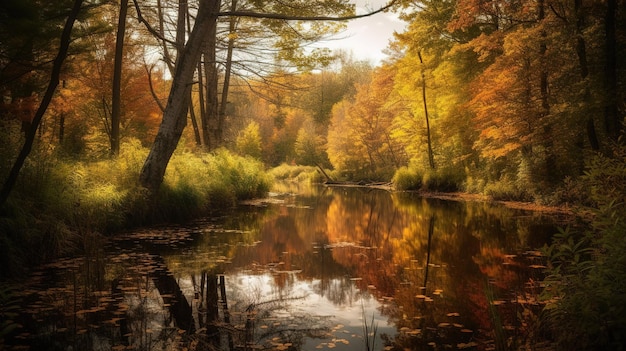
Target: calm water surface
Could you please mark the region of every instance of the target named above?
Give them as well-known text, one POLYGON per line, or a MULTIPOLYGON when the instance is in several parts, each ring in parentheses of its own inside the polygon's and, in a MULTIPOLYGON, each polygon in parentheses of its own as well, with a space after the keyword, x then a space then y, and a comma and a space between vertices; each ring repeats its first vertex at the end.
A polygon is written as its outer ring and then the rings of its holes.
POLYGON ((83 244, 88 255, 61 260, 41 268, 12 292, 21 315, 14 317, 19 326, 6 341, 6 349, 57 350, 361 350, 508 349, 537 342, 536 316, 541 307, 537 300, 544 262, 538 250, 554 231, 553 219, 484 203, 446 201, 375 189, 282 185, 266 200, 245 205, 231 213, 180 226, 149 228, 125 233, 110 241, 88 240, 83 244))

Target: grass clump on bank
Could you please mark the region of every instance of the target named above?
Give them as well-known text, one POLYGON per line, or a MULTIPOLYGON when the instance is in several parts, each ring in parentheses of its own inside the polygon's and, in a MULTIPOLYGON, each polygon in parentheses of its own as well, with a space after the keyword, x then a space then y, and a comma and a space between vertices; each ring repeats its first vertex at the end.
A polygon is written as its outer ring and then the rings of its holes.
POLYGON ((312 166, 292 165, 284 163, 276 167, 272 168, 269 172, 274 179, 292 181, 303 183, 322 183, 326 180, 317 167, 312 166))
POLYGON ((56 155, 54 151, 39 149, 29 159, 9 200, 0 211, 0 264, 4 267, 0 279, 46 260, 81 250, 86 237, 98 233, 104 234, 130 227, 160 222, 182 221, 207 214, 214 209, 221 209, 235 205, 240 200, 262 196, 269 191, 272 180, 259 161, 222 150, 209 154, 199 154, 188 152, 176 152, 171 160, 159 193, 153 198, 137 182, 138 176, 148 152, 136 139, 122 144, 120 156, 114 159, 94 160, 79 160, 66 158, 56 155))
POLYGON ((452 192, 459 191, 465 178, 464 171, 450 167, 446 167, 433 169, 423 169, 409 165, 408 167, 400 167, 395 173, 392 179, 395 188, 402 191, 419 190, 425 191, 448 192, 452 192))
POLYGON ((183 153, 175 154, 170 163, 159 195, 160 199, 161 212, 176 214, 174 219, 184 219, 185 214, 194 213, 199 215, 213 208, 221 208, 234 206, 240 200, 263 196, 268 192, 273 179, 264 170, 263 164, 258 160, 248 157, 239 156, 224 149, 221 149, 213 153, 207 154, 183 153))

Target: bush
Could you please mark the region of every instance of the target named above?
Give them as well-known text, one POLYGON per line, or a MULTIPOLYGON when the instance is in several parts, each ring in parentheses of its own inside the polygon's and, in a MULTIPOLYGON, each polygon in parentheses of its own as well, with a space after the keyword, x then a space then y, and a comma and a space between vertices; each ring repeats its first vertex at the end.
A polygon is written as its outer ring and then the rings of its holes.
POLYGON ((460 189, 465 177, 464 172, 451 167, 423 170, 411 166, 399 168, 395 173, 392 180, 397 190, 420 190, 431 191, 452 192, 460 189))
POLYGON ((262 163, 255 159, 234 154, 224 149, 221 149, 211 154, 205 155, 186 152, 177 153, 171 158, 159 196, 159 211, 162 216, 172 215, 172 220, 182 220, 181 216, 192 217, 215 208, 221 208, 234 206, 238 200, 263 196, 268 192, 271 185, 271 178, 266 174, 262 163))
POLYGON ((617 145, 612 157, 598 156, 592 160, 582 181, 591 194, 591 199, 596 205, 592 222, 587 230, 576 230, 566 229, 556 235, 552 244, 544 249, 549 261, 548 275, 544 282, 546 287, 542 296, 547 302, 545 310, 545 323, 549 326, 560 349, 567 350, 571 349, 584 350, 623 350, 626 346, 626 155, 626 147, 617 145))
POLYGON ((300 182, 320 183, 326 180, 316 167, 311 166, 293 165, 289 165, 285 163, 282 164, 269 170, 269 174, 278 180, 284 180, 300 182))
POLYGON ((393 184, 397 190, 419 190, 422 186, 422 175, 413 170, 409 169, 409 167, 400 167, 395 173, 392 179, 393 184))
POLYGON ((439 168, 425 172, 422 181, 422 188, 425 190, 447 192, 452 192, 457 191, 460 189, 465 177, 464 172, 451 167, 447 167, 445 168, 439 168))
POLYGON ((512 180, 507 179, 503 179, 497 181, 486 184, 484 190, 485 195, 491 196, 490 197, 495 200, 508 201, 533 201, 533 196, 525 189, 520 188, 516 182, 512 180))

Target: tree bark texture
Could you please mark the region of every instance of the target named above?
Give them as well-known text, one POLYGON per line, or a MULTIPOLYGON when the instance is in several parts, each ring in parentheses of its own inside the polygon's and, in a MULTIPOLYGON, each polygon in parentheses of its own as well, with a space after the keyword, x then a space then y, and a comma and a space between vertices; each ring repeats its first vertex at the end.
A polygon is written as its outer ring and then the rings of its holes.
POLYGON ((126 29, 126 20, 128 8, 128 0, 120 0, 120 10, 118 22, 118 26, 116 36, 116 41, 113 78, 112 87, 112 106, 111 121, 110 144, 110 152, 113 157, 119 155, 120 145, 120 133, 121 111, 121 83, 124 41, 126 29))
POLYGON ((219 4, 218 0, 200 0, 196 21, 186 44, 177 59, 176 65, 171 88, 162 121, 148 156, 144 164, 139 177, 140 184, 153 193, 157 191, 162 183, 168 163, 178 144, 186 123, 187 110, 189 105, 189 94, 196 65, 202 52, 203 42, 212 22, 216 22, 218 10, 212 5, 219 4))
POLYGON ((426 124, 427 132, 427 139, 428 155, 429 165, 431 169, 435 169, 435 165, 433 151, 432 146, 430 126, 428 110, 427 105, 426 88, 425 75, 425 70, 423 60, 420 52, 418 52, 418 57, 420 61, 421 68, 422 86, 422 98, 426 124))
MULTIPOLYGON (((230 84, 230 80, 232 68, 232 59, 235 39, 233 38, 236 31, 237 18, 231 16, 229 24, 229 36, 226 59, 225 65, 224 78, 221 97, 218 114, 218 121, 217 125, 218 129, 216 135, 218 145, 222 145, 224 141, 223 138, 224 123, 226 114, 226 109, 228 102, 228 97, 230 84)), ((237 10, 237 0, 232 0, 231 9, 233 12, 237 10)))
MULTIPOLYGON (((206 33, 206 40, 204 50, 204 62, 205 84, 206 91, 205 100, 206 107, 205 108, 207 120, 205 124, 208 128, 205 138, 207 150, 214 150, 218 145, 217 131, 219 127, 218 122, 218 72, 216 50, 217 52, 217 16, 211 22, 206 33)), ((214 7, 215 12, 219 12, 220 4, 220 0, 215 0, 214 7)))

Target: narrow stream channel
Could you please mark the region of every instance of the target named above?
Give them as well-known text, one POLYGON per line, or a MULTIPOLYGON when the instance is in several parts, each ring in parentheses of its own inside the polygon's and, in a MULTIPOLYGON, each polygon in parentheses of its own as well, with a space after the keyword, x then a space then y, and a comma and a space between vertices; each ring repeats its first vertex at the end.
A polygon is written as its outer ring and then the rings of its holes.
POLYGON ((555 230, 554 218, 485 203, 445 201, 374 189, 292 185, 282 185, 267 199, 240 206, 235 210, 185 225, 146 228, 121 234, 106 242, 86 241, 87 256, 62 259, 41 268, 12 291, 20 300, 19 328, 5 341, 7 350, 355 350, 430 350, 451 349, 474 350, 506 349, 539 341, 536 325, 541 306, 538 297, 545 262, 539 251, 555 230))

